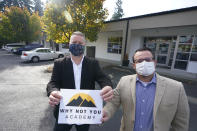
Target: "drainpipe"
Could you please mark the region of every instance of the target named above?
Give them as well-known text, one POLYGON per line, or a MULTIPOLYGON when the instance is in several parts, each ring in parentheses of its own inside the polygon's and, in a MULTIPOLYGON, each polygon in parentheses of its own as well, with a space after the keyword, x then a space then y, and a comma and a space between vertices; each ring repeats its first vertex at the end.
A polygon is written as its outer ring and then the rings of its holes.
POLYGON ((128 33, 129 27, 129 20, 127 20, 126 32, 125 41, 125 45, 123 58, 122 63, 123 63, 124 58, 125 58, 127 46, 128 33))

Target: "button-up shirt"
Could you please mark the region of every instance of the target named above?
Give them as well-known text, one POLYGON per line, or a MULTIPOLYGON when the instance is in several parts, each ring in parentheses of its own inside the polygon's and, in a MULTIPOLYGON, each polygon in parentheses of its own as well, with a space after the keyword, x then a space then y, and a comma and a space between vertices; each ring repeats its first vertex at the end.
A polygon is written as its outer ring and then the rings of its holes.
POLYGON ((79 90, 80 89, 81 79, 82 65, 82 61, 83 63, 84 55, 79 65, 77 65, 73 60, 71 56, 71 59, 73 66, 74 77, 75 83, 75 88, 79 90))
MULTIPOLYGON (((82 64, 84 57, 84 55, 79 65, 77 65, 73 60, 71 56, 71 59, 73 66, 74 79, 75 83, 75 88, 78 90, 80 90, 81 80, 82 64)), ((83 125, 81 124, 75 124, 78 125, 83 125)))
POLYGON ((155 74, 150 82, 144 82, 140 81, 138 77, 137 76, 136 83, 136 103, 135 120, 134 131, 152 131, 153 129, 153 111, 155 95, 156 87, 156 76, 155 74))

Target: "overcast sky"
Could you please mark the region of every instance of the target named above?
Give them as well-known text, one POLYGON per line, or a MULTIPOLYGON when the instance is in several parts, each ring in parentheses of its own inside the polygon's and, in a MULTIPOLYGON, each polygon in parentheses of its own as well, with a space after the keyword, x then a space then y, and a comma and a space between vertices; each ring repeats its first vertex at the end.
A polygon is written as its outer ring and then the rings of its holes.
MULTIPOLYGON (((122 0, 123 4, 122 5, 123 10, 125 15, 123 16, 126 17, 136 16, 140 15, 154 13, 164 11, 177 9, 189 7, 193 6, 197 6, 197 0, 122 0)), ((104 4, 104 7, 108 9, 109 13, 108 19, 110 19, 114 11, 115 5, 117 4, 115 4, 117 0, 106 0, 104 4)), ((47 0, 41 0, 44 2, 47 0)))

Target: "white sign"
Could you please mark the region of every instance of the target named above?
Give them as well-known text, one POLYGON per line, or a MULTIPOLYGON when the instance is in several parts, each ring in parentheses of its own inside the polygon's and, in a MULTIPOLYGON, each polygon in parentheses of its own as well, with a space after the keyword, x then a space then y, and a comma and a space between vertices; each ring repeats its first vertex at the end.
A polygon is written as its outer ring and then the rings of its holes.
POLYGON ((102 116, 103 102, 102 98, 100 95, 100 90, 85 90, 67 89, 61 89, 60 91, 62 95, 62 98, 60 102, 59 114, 58 121, 59 124, 99 124, 103 123, 101 121, 102 116))

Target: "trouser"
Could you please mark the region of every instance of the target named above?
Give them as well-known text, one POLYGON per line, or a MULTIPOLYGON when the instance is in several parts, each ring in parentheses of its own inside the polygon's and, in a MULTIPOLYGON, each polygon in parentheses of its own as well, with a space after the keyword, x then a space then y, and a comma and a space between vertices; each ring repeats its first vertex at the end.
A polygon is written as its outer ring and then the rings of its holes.
MULTIPOLYGON (((54 129, 54 131, 70 131, 70 129, 71 129, 73 125, 64 124, 60 124, 56 123, 54 129)), ((91 125, 88 124, 85 124, 81 125, 75 125, 77 131, 88 131, 89 130, 89 126, 91 125)))

